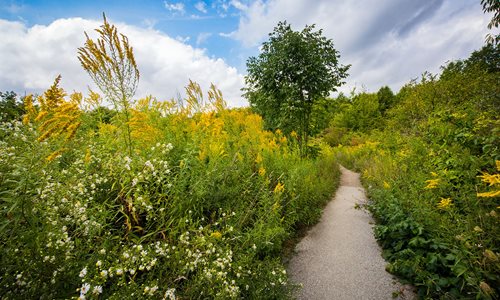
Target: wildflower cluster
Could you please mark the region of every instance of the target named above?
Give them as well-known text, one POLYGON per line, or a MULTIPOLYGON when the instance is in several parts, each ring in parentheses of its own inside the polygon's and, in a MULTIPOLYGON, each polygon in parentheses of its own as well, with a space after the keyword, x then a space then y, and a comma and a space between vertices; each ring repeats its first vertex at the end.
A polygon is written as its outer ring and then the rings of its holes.
MULTIPOLYGON (((261 117, 244 110, 228 110, 217 100, 219 112, 201 109, 203 112, 168 111, 162 106, 134 107, 148 118, 133 119, 132 130, 148 124, 162 139, 131 134, 134 152, 120 146, 121 118, 104 123, 93 118, 93 114, 81 110, 79 133, 67 144, 56 137, 40 140, 40 128, 35 122, 38 107, 34 106, 26 124, 16 121, 0 124, 0 169, 2 176, 0 191, 6 196, 1 208, 5 220, 0 231, 1 242, 6 246, 0 260, 1 294, 8 298, 18 297, 77 298, 83 299, 128 297, 173 299, 182 298, 244 298, 287 297, 293 285, 289 283, 282 264, 277 254, 296 224, 311 222, 319 218, 318 207, 327 200, 334 186, 335 169, 320 177, 321 166, 335 166, 333 158, 314 161, 301 159, 293 144, 280 132, 264 131, 261 117)), ((62 103, 55 101, 54 108, 62 103)))

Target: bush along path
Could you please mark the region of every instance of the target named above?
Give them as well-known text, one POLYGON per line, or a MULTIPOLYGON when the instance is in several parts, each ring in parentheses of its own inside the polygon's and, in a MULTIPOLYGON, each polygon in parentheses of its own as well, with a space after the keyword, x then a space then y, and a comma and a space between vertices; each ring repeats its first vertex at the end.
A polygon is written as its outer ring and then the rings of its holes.
POLYGON ((309 231, 305 237, 296 246, 294 255, 289 262, 288 271, 292 280, 302 286, 297 295, 298 299, 391 299, 395 297, 402 299, 415 299, 410 287, 402 285, 385 270, 386 263, 381 255, 381 250, 374 237, 372 227, 373 221, 369 213, 364 210, 360 209, 367 201, 364 190, 361 185, 358 174, 341 167, 342 172, 341 183, 334 199, 326 207, 319 223, 309 231))

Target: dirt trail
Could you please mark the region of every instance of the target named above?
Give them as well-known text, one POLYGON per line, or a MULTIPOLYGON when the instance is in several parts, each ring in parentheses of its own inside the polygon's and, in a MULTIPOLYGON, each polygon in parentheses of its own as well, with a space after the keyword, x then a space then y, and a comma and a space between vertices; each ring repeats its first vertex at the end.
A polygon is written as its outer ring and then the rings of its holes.
POLYGON ((361 185, 358 174, 341 167, 342 174, 340 186, 334 199, 326 207, 319 223, 309 231, 302 241, 297 244, 294 255, 289 262, 288 271, 293 281, 304 286, 297 295, 298 299, 365 299, 393 299, 393 292, 399 293, 399 299, 413 299, 414 297, 408 288, 401 286, 385 269, 386 262, 381 255, 381 250, 374 237, 372 227, 373 220, 367 211, 357 208, 368 200, 361 185))

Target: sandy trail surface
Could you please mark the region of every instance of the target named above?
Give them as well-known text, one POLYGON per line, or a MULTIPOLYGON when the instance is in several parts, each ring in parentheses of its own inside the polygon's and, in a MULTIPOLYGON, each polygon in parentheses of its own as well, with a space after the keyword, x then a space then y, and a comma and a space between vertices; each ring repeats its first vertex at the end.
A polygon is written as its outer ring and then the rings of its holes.
POLYGON ((393 299, 393 293, 400 295, 395 299, 411 299, 415 298, 409 287, 403 286, 390 274, 385 271, 386 262, 381 255, 381 250, 374 237, 373 230, 373 221, 369 213, 365 210, 360 208, 367 200, 364 189, 361 185, 358 174, 341 167, 342 174, 340 186, 336 193, 335 197, 326 207, 319 223, 309 231, 305 237, 296 246, 294 254, 289 263, 288 271, 293 282, 301 284, 303 288, 297 294, 298 299, 393 299))

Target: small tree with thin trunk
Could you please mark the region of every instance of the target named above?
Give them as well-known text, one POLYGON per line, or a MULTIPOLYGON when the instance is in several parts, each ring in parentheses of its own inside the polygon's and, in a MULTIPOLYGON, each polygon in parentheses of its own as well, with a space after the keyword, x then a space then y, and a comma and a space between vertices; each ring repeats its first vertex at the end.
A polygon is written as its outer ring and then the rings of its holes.
POLYGON ((87 72, 105 96, 114 106, 117 111, 121 113, 122 117, 123 125, 125 129, 124 136, 127 149, 131 156, 133 148, 131 137, 131 131, 129 126, 131 101, 136 91, 139 79, 139 73, 133 53, 133 51, 126 36, 122 34, 118 34, 116 27, 107 22, 106 16, 103 13, 104 23, 95 31, 100 34, 98 39, 94 41, 85 33, 86 39, 85 46, 78 48, 78 58, 82 66, 87 72))
POLYGON ((334 47, 333 42, 322 35, 322 30, 314 31, 314 25, 305 27, 301 32, 293 31, 290 25, 285 22, 280 22, 269 35, 269 40, 263 43, 259 57, 250 57, 247 62, 248 74, 245 79, 246 83, 245 94, 254 110, 262 115, 268 127, 273 128, 279 128, 287 132, 296 131, 299 135, 300 150, 303 156, 307 154, 307 141, 311 131, 311 115, 314 105, 321 99, 326 97, 339 86, 343 83, 343 79, 347 77, 348 66, 344 66, 339 63, 340 55, 334 47))

